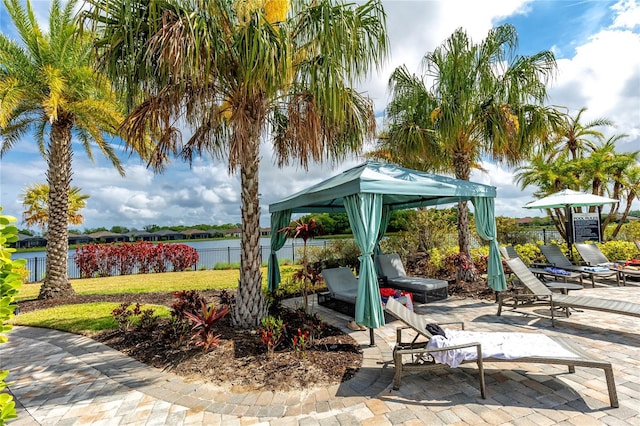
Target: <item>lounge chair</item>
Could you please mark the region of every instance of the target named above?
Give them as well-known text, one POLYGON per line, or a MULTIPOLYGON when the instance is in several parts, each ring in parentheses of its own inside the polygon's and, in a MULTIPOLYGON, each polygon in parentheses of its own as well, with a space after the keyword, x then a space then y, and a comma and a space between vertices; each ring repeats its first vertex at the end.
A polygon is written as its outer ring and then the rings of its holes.
POLYGON ((337 268, 332 268, 324 269, 321 274, 332 298, 348 303, 355 304, 357 296, 358 282, 351 269, 346 267, 339 267, 337 268))
POLYGON ((388 286, 401 290, 413 293, 414 299, 419 302, 425 303, 429 301, 445 299, 448 297, 448 282, 443 280, 407 276, 406 272, 399 255, 396 253, 392 254, 377 255, 376 260, 381 277, 388 286))
MULTIPOLYGON (((452 354, 448 351, 465 351, 465 356, 461 363, 475 362, 478 366, 480 389, 482 398, 486 397, 484 374, 484 363, 491 362, 509 362, 566 365, 570 373, 574 373, 576 366, 602 369, 605 374, 611 407, 618 407, 618 399, 611 362, 594 359, 574 345, 570 339, 552 338, 540 333, 531 333, 531 341, 548 343, 545 347, 553 349, 554 353, 536 354, 532 353, 522 356, 517 356, 506 359, 488 355, 483 356, 483 341, 476 341, 439 347, 427 346, 428 342, 434 340, 434 336, 426 328, 427 324, 432 323, 426 316, 414 313, 395 301, 389 301, 385 307, 385 311, 407 325, 396 330, 396 344, 393 351, 395 373, 392 387, 397 390, 400 386, 403 373, 413 371, 427 371, 436 369, 449 368, 448 364, 439 363, 435 358, 443 358, 437 354, 452 354), (408 328, 414 330, 417 335, 409 341, 403 340, 403 331, 408 328)), ((484 338, 486 342, 496 335, 517 337, 521 343, 529 337, 521 333, 483 333, 469 335, 470 340, 476 337, 484 338)), ((542 345, 527 344, 521 346, 541 349, 542 345)), ((464 325, 460 321, 459 325, 464 329, 464 325)))
POLYGON ((552 325, 555 326, 555 316, 556 308, 562 308, 568 318, 570 314, 570 308, 588 309, 631 316, 640 317, 640 304, 630 302, 584 296, 567 295, 554 293, 543 284, 527 267, 520 258, 506 260, 507 264, 519 281, 530 291, 526 294, 511 294, 503 292, 499 294, 498 299, 499 305, 497 315, 501 315, 503 306, 508 306, 514 308, 542 304, 550 307, 552 325))
MULTIPOLYGON (((355 307, 358 290, 358 281, 349 267, 332 268, 324 269, 321 273, 329 294, 319 294, 318 300, 320 304, 324 305, 351 316, 355 315, 355 307)), ((408 304, 408 298, 404 296, 396 298, 401 304, 408 304)))
MULTIPOLYGON (((561 279, 565 284, 569 279, 579 281, 581 286, 583 283, 583 273, 571 271, 549 264, 534 263, 533 266, 529 266, 529 268, 538 278, 542 279, 552 277, 556 280, 561 279)), ((513 246, 508 245, 500 248, 502 255, 505 259, 514 258, 521 258, 515 250, 513 246)), ((544 283, 551 288, 555 285, 544 283)))
POLYGON ((576 243, 575 246, 576 249, 586 264, 589 266, 595 267, 602 266, 607 268, 613 264, 602 252, 597 245, 593 244, 580 243, 576 243))
POLYGON ((557 267, 562 269, 587 275, 591 278, 592 286, 595 287, 595 277, 606 279, 615 276, 617 284, 619 285, 619 276, 617 272, 613 271, 598 271, 593 268, 584 266, 576 266, 565 256, 557 245, 540 245, 539 248, 549 263, 557 267))

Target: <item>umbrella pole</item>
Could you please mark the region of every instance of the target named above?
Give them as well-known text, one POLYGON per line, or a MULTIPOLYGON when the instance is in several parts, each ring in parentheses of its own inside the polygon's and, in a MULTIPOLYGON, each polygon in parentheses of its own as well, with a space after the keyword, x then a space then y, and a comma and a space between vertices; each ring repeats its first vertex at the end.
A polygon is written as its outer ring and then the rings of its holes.
POLYGON ((567 210, 567 216, 568 220, 567 229, 567 240, 569 255, 572 262, 574 261, 572 249, 573 237, 573 221, 572 208, 571 206, 567 204, 566 206, 567 210))

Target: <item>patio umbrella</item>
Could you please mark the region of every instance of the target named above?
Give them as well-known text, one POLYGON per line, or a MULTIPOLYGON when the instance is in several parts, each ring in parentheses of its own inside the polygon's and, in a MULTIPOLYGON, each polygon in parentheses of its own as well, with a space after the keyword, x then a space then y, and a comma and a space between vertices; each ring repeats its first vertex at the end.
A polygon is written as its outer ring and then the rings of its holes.
POLYGON ((569 251, 571 254, 573 233, 572 228, 572 207, 595 206, 601 206, 605 204, 617 203, 620 200, 600 196, 589 193, 571 190, 572 189, 565 189, 526 204, 523 208, 536 209, 541 209, 564 208, 567 210, 568 225, 567 234, 567 240, 569 251))

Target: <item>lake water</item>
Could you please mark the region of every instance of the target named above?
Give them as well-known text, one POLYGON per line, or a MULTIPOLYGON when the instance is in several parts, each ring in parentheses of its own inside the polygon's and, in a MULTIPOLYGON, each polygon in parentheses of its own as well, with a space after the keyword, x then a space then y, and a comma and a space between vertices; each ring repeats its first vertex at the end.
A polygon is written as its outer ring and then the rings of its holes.
MULTIPOLYGON (((179 242, 197 249, 199 256, 199 262, 194 269, 212 269, 216 264, 225 263, 240 263, 240 239, 231 239, 229 240, 214 240, 179 242)), ((13 253, 12 259, 27 259, 27 268, 30 272, 29 282, 42 280, 46 266, 46 255, 44 251, 13 253)), ((287 259, 296 262, 302 254, 298 252, 303 246, 302 240, 288 240, 284 247, 277 252, 279 260, 287 259)), ((80 278, 79 271, 73 260, 74 249, 69 250, 68 271, 70 278, 80 278)), ((261 238, 260 243, 263 262, 267 260, 270 253, 270 238, 261 238)), ((307 244, 311 246, 323 246, 327 245, 327 240, 310 240, 307 244)))

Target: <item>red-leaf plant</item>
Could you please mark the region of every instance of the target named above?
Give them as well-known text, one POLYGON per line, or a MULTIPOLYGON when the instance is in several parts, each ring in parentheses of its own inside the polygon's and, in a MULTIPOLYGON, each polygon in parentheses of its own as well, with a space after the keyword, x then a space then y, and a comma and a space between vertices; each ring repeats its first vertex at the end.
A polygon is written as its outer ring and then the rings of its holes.
POLYGON ((207 305, 204 301, 201 304, 201 311, 196 314, 189 312, 184 312, 184 315, 192 321, 193 325, 192 330, 193 334, 192 339, 196 341, 196 346, 202 346, 206 353, 218 346, 220 342, 219 335, 214 334, 214 323, 229 313, 229 307, 225 305, 216 309, 213 305, 207 305))
POLYGON ((313 290, 315 285, 318 281, 319 275, 308 265, 307 248, 307 240, 322 235, 323 231, 322 225, 311 218, 306 222, 303 218, 297 221, 294 221, 288 226, 283 227, 276 232, 285 232, 288 238, 301 238, 303 241, 303 269, 293 278, 303 283, 302 292, 305 310, 307 310, 309 289, 313 290))
POLYGON ((273 356, 275 349, 285 340, 285 331, 286 325, 282 319, 271 316, 263 317, 261 321, 262 326, 260 330, 262 343, 267 346, 268 355, 269 357, 273 356))

